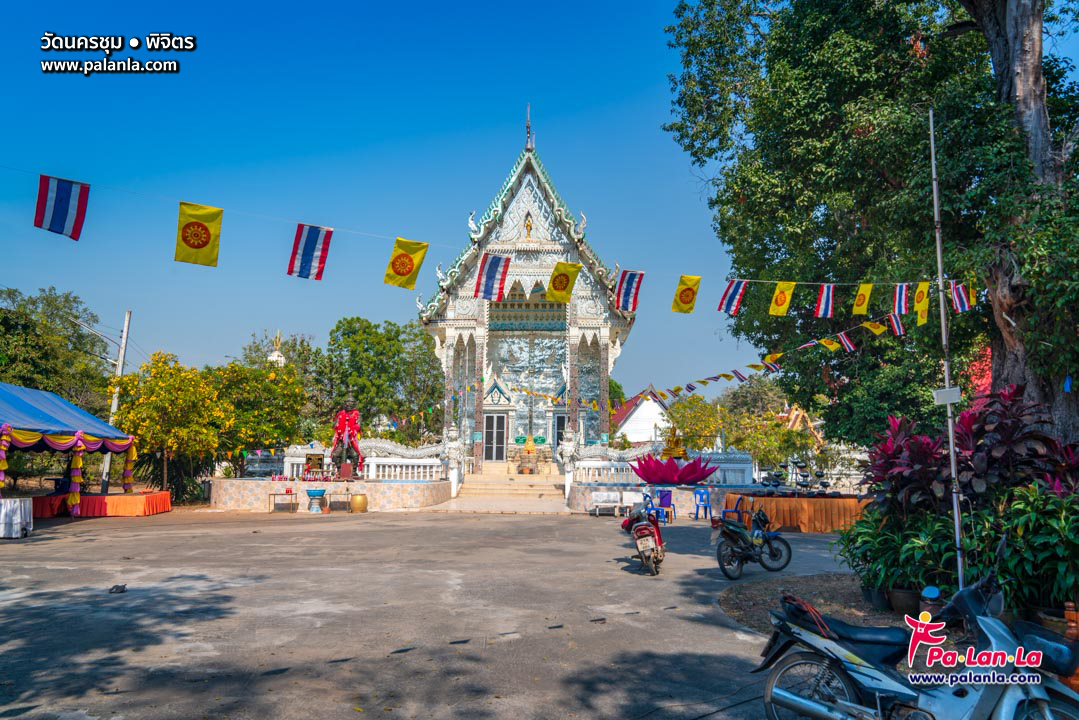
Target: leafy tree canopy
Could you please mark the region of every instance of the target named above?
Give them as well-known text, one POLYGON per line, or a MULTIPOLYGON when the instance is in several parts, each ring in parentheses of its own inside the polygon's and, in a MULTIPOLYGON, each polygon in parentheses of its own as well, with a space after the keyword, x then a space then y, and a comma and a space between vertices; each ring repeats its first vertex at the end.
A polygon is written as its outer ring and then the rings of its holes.
POLYGON ((672 403, 667 413, 670 421, 682 437, 683 444, 687 449, 700 450, 712 448, 719 433, 720 417, 716 406, 697 395, 690 395, 672 403))
MULTIPOLYGON (((799 280, 788 318, 769 317, 770 284, 753 284, 731 329, 766 352, 783 352, 781 384, 792 400, 825 418, 827 431, 865 442, 861 424, 883 429, 888 412, 921 418, 935 417, 927 392, 901 392, 898 365, 926 390, 942 386, 936 293, 927 325, 916 326, 913 313, 903 318, 909 334, 903 339, 853 332, 857 351, 830 353, 821 347, 791 353, 801 343, 853 327, 853 286, 838 285, 835 319, 813 318, 816 284, 927 280, 936 277, 927 115, 935 107, 945 275, 974 284, 988 299, 963 316, 949 312, 951 344, 961 362, 987 343, 993 345, 993 387, 1017 381, 1050 403, 1066 437, 1079 433, 1075 396, 1061 393, 1063 375, 1079 365, 1075 307, 1079 306, 1079 255, 1073 248, 1079 230, 1078 179, 1069 171, 1054 188, 1025 140, 1034 130, 1017 132, 1016 95, 1003 92, 1000 56, 986 52, 987 34, 962 31, 972 17, 955 5, 937 2, 880 3, 873 0, 798 0, 774 6, 759 0, 700 0, 678 4, 670 42, 682 54, 682 73, 671 77, 676 119, 666 126, 697 164, 716 163, 713 203, 716 233, 731 255, 733 276, 749 280, 799 280), (871 400, 889 397, 887 409, 871 400)), ((1049 111, 1066 120, 1079 112, 1078 92, 1051 61, 1046 74, 1049 111)), ((872 293, 869 319, 890 313, 892 286, 881 284, 872 293)), ((988 2, 969 1, 980 24, 988 2)), ((1025 19, 1040 36, 1042 17, 1025 19)))
POLYGON ((14 289, 0 289, 0 381, 55 393, 88 411, 106 419, 108 404, 106 391, 110 370, 103 358, 114 349, 75 320, 91 327, 98 323, 98 317, 87 309, 79 297, 71 293, 61 293, 51 286, 31 296, 14 289))
POLYGON ((716 401, 718 406, 726 409, 734 414, 746 413, 760 415, 769 413, 774 414, 779 413, 787 404, 786 394, 775 380, 768 376, 760 374, 754 374, 749 377, 748 381, 727 387, 718 397, 716 401))
POLYGON ((219 444, 223 450, 234 452, 229 460, 237 477, 243 476, 246 462, 243 452, 269 447, 285 447, 297 440, 302 408, 305 400, 303 388, 295 370, 289 366, 280 367, 267 363, 252 367, 233 362, 225 366, 205 368, 203 376, 215 391, 218 401, 231 409, 230 425, 221 428, 219 444))

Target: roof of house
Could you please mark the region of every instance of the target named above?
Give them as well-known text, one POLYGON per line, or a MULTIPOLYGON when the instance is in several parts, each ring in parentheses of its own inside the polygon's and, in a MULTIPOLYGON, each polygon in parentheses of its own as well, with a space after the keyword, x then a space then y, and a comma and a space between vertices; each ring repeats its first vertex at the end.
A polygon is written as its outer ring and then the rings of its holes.
MULTIPOLYGON (((637 406, 643 401, 650 397, 650 394, 655 392, 654 385, 649 385, 649 387, 641 391, 628 400, 619 408, 616 411, 612 417, 611 424, 614 429, 619 428, 622 424, 632 413, 637 406)), ((662 411, 666 414, 667 408, 665 404, 657 400, 662 411)))

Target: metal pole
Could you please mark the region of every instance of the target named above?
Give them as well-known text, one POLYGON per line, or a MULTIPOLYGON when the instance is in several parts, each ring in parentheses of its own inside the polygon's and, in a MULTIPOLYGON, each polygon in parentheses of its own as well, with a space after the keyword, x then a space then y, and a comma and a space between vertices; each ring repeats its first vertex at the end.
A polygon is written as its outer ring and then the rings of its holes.
MULTIPOLYGON (((942 236, 939 203, 939 195, 935 149, 935 130, 933 108, 929 112, 931 160, 936 254, 938 281, 938 299, 941 328, 941 337, 944 359, 944 376, 946 389, 952 388, 950 358, 943 270, 942 236)), ((964 576, 963 553, 961 545, 961 516, 956 452, 955 447, 955 433, 953 403, 947 401, 946 406, 950 466, 952 481, 952 504, 959 590, 964 588, 964 576)))
MULTIPOLYGON (((125 317, 116 364, 115 377, 120 378, 124 373, 125 358, 131 317, 131 310, 126 310, 125 317)), ((104 456, 101 487, 102 494, 108 493, 112 454, 107 452, 104 456)), ((118 408, 118 388, 114 391, 111 403, 109 419, 110 426, 114 421, 118 408)))

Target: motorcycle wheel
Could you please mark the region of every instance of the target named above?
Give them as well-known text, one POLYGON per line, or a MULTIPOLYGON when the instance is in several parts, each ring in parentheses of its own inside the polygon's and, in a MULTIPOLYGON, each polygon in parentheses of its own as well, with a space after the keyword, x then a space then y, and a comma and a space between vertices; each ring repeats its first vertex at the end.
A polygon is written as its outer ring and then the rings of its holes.
POLYGON ((766 681, 763 696, 766 717, 770 720, 791 720, 802 717, 798 712, 773 704, 773 689, 778 688, 790 693, 819 702, 828 703, 838 700, 849 702, 858 702, 856 687, 845 671, 832 661, 813 653, 801 652, 787 655, 773 668, 766 681))
MULTIPOLYGON (((1079 720, 1079 706, 1073 704, 1067 700, 1053 694, 1047 704, 1054 720, 1079 720)), ((1015 720, 1045 720, 1046 716, 1039 704, 1031 702, 1021 704, 1015 716, 1015 720)))
POLYGON ((658 565, 656 561, 654 552, 649 552, 645 554, 645 564, 652 576, 658 575, 659 571, 658 565))
POLYGON ((722 540, 717 547, 717 560, 721 571, 729 580, 737 580, 741 577, 743 568, 743 561, 739 555, 734 544, 727 540, 722 540))
POLYGON ((764 568, 770 571, 779 571, 785 568, 790 562, 792 555, 792 551, 788 542, 782 538, 776 538, 771 541, 771 547, 766 546, 761 550, 760 563, 764 568))

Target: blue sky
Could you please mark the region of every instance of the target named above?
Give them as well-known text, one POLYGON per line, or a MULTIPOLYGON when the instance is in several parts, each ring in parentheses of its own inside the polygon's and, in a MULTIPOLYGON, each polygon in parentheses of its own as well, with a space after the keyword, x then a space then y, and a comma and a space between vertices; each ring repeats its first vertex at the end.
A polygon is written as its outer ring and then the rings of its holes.
POLYGON ((523 146, 525 103, 531 103, 537 150, 571 211, 588 215, 588 240, 609 266, 646 270, 638 321, 613 375, 631 392, 653 383, 668 387, 755 361, 757 352, 729 336, 716 309, 730 264, 713 233, 704 175, 659 126, 671 117, 667 73, 677 70, 677 55, 667 48, 663 27, 671 22, 673 2, 424 3, 309 3, 298 9, 235 9, 220 3, 116 6, 21 3, 6 9, 0 52, 7 112, 0 115, 1 165, 34 173, 0 168, 0 230, 4 252, 0 284, 29 292, 48 284, 80 295, 106 326, 120 327, 125 308, 134 310, 129 368, 160 348, 193 365, 223 363, 257 332, 305 333, 322 345, 338 318, 351 315, 404 322, 415 317, 415 296, 432 294, 436 262, 446 266, 467 243, 467 216, 488 206, 523 146), (39 60, 96 58, 100 53, 44 53, 38 48, 44 30, 61 35, 195 35, 199 46, 195 52, 150 53, 125 49, 113 58, 177 59, 182 69, 176 75, 43 75, 39 60), (416 294, 382 284, 392 239, 335 232, 323 283, 290 278, 285 273, 296 221, 431 243, 416 294), (32 227, 37 172, 91 183, 90 207, 80 243, 32 227), (224 208, 223 237, 217 269, 172 262, 179 200, 224 208), (669 311, 677 279, 682 273, 703 275, 698 311, 689 317, 669 311))

